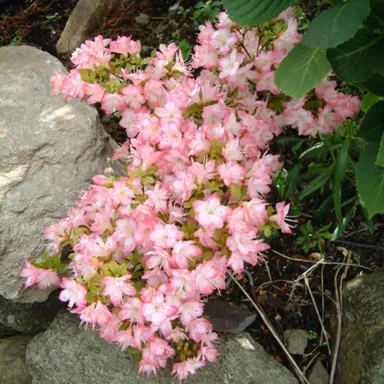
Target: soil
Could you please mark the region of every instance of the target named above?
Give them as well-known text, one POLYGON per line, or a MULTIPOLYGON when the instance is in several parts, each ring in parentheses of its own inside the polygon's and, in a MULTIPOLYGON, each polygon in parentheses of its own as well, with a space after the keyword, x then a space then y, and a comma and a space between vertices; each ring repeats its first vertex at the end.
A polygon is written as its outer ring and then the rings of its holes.
MULTIPOLYGON (((236 277, 246 291, 250 293, 258 305, 263 309, 280 336, 288 329, 306 329, 309 333, 309 345, 304 356, 294 356, 301 369, 306 369, 315 356, 323 361, 325 366, 329 366, 329 354, 321 334, 321 328, 310 292, 301 277, 305 272, 308 277, 308 282, 323 319, 329 342, 333 341, 331 318, 334 311, 332 302, 329 298, 334 296, 335 289, 334 276, 345 271, 345 266, 316 264, 319 250, 313 249, 307 254, 295 242, 295 235, 279 237, 271 242, 271 249, 296 260, 291 260, 269 251, 259 266, 248 268, 248 272, 236 277), (311 273, 307 270, 316 265, 311 273)), ((107 37, 130 35, 135 39, 140 39, 145 51, 150 52, 161 43, 184 40, 193 45, 196 36, 197 26, 188 13, 181 15, 169 10, 177 0, 143 0, 130 3, 110 17, 98 32, 107 37), (142 13, 149 17, 149 24, 142 25, 134 19, 142 13)), ((74 0, 15 0, 10 3, 0 3, 0 45, 17 45, 26 44, 35 46, 56 56, 56 44, 68 17, 78 1, 74 0)), ((325 242, 323 252, 328 262, 352 263, 358 266, 349 266, 346 280, 362 273, 368 273, 372 270, 384 271, 384 217, 377 217, 375 221, 376 229, 375 233, 369 233, 358 211, 349 228, 338 244, 325 242)), ((263 322, 259 318, 249 330, 255 338, 259 342, 278 360, 289 366, 281 349, 263 322)), ((236 304, 254 309, 239 288, 232 282, 228 290, 223 294, 224 298, 236 304)), ((105 116, 101 116, 109 133, 120 143, 126 141, 125 133, 114 120, 105 116)), ((317 12, 316 1, 309 1, 304 9, 308 16, 312 17, 317 12)), ((179 2, 186 10, 198 1, 188 0, 179 2)), ((324 216, 318 219, 320 225, 327 225, 331 217, 324 216)), ((321 201, 312 201, 312 212, 316 209, 321 201)), ((307 217, 297 217, 298 224, 306 221, 307 217)), ((298 233, 298 226, 293 232, 298 233)))

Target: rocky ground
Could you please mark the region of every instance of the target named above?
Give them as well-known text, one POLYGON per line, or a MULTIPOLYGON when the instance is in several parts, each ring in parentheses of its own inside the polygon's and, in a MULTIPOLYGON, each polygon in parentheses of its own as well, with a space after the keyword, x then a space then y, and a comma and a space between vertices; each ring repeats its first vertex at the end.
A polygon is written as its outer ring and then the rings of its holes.
MULTIPOLYGON (((77 1, 19 0, 10 4, 0 3, 0 44, 6 46, 0 50, 0 384, 135 383, 171 383, 169 373, 151 381, 137 376, 134 359, 102 341, 96 333, 79 328, 77 320, 66 313, 59 312, 63 307, 57 299, 57 294, 23 289, 19 274, 23 261, 38 258, 44 247, 42 229, 62 217, 81 191, 88 186, 92 176, 100 172, 119 173, 119 165, 111 162, 110 158, 117 141, 125 140, 123 134, 110 120, 104 127, 96 110, 76 101, 65 103, 61 97, 52 97, 49 81, 53 69, 64 71, 66 60, 73 47, 101 32, 107 36, 130 34, 141 39, 149 51, 161 42, 176 40, 193 41, 196 26, 190 18, 177 14, 177 9, 169 10, 174 2, 146 0, 142 2, 124 1, 81 0, 74 12, 77 1), (63 30, 72 11, 72 22, 63 30), (70 382, 67 373, 72 372, 70 382), (36 47, 18 46, 28 44, 36 47), (105 133, 105 127, 112 136, 105 133)), ((318 263, 318 254, 307 255, 289 238, 281 239, 261 265, 236 278, 242 288, 251 294, 311 384, 325 384, 334 373, 337 384, 378 384, 384 382, 383 314, 384 310, 382 267, 383 263, 383 225, 379 223, 375 233, 370 234, 357 218, 343 240, 348 243, 325 245, 326 263, 318 263), (331 359, 338 352, 337 365, 331 359)), ((217 330, 222 333, 221 360, 187 382, 220 384, 229 382, 274 384, 298 382, 286 357, 267 326, 236 284, 232 283, 225 296, 224 308, 215 301, 207 310, 217 330)), ((182 2, 185 9, 194 2, 182 2)))

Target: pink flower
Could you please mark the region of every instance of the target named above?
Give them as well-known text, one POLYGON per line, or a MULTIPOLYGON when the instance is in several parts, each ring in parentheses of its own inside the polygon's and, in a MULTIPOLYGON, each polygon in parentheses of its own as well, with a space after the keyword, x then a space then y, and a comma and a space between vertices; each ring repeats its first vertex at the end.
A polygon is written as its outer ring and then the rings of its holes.
POLYGON ((44 290, 48 288, 49 287, 53 286, 57 287, 60 286, 60 279, 56 272, 53 271, 49 269, 38 269, 38 280, 37 285, 39 289, 44 290))
POLYGON ((182 304, 179 309, 181 312, 181 320, 184 326, 189 326, 187 325, 191 323, 191 321, 203 315, 204 306, 202 302, 196 301, 187 301, 182 304))
POLYGON ((242 167, 236 162, 232 161, 229 161, 229 162, 221 164, 217 169, 220 176, 223 180, 225 185, 229 186, 232 184, 241 185, 246 174, 246 170, 242 167))
POLYGON ((141 300, 138 298, 133 297, 135 298, 127 298, 122 306, 120 311, 118 314, 119 319, 122 320, 129 320, 136 323, 140 324, 144 323, 144 319, 141 313, 142 308, 143 304, 141 300))
POLYGON ((96 83, 92 84, 86 84, 85 87, 85 93, 88 97, 87 104, 91 105, 93 104, 102 102, 105 92, 103 87, 96 83))
POLYGON ((277 39, 274 41, 274 45, 275 49, 284 50, 288 53, 296 44, 300 42, 302 37, 297 31, 297 20, 292 17, 288 19, 287 24, 288 24, 287 28, 283 34, 277 39))
POLYGON ((235 78, 239 70, 240 66, 243 62, 245 58, 245 54, 239 53, 238 54, 237 50, 233 50, 227 57, 224 57, 218 60, 218 64, 221 71, 219 75, 220 78, 235 78))
POLYGON ((164 296, 161 292, 157 292, 155 296, 153 297, 151 302, 143 304, 141 309, 141 313, 144 317, 146 321, 149 321, 156 326, 160 326, 163 322, 174 315, 175 315, 177 308, 165 302, 164 296))
POLYGON ((93 303, 81 311, 80 316, 81 321, 91 324, 93 328, 97 325, 101 327, 105 327, 108 323, 112 316, 107 307, 99 301, 95 302, 97 303, 93 303))
POLYGON ((201 263, 194 271, 196 287, 201 294, 207 295, 211 293, 217 289, 225 289, 225 273, 217 266, 215 262, 211 260, 211 261, 201 263))
POLYGON ((178 240, 180 240, 184 235, 184 233, 178 229, 175 225, 171 224, 164 225, 158 224, 155 228, 150 235, 150 240, 153 241, 156 246, 164 248, 172 248, 178 240))
POLYGON ((219 204, 221 203, 219 195, 216 192, 204 200, 198 200, 193 203, 193 208, 195 212, 195 217, 199 224, 205 227, 214 228, 218 229, 222 228, 226 219, 231 212, 231 209, 219 204))
POLYGON ((285 202, 281 202, 276 204, 276 214, 271 216, 270 216, 269 220, 272 222, 276 223, 281 229, 283 233, 291 234, 292 232, 288 224, 284 223, 290 207, 290 204, 285 204, 285 202))
POLYGON ((195 245, 193 241, 177 241, 174 245, 172 252, 172 257, 174 261, 178 268, 184 269, 188 269, 188 262, 199 256, 203 253, 201 249, 195 245))
POLYGON ((120 305, 123 299, 123 295, 132 296, 136 295, 136 288, 131 284, 125 282, 131 278, 129 274, 121 277, 112 277, 108 276, 103 278, 102 283, 105 284, 105 288, 103 292, 103 296, 109 296, 111 301, 113 305, 118 306, 120 305))
POLYGON ((217 362, 218 356, 219 354, 217 350, 214 346, 202 346, 200 350, 200 353, 203 359, 205 360, 205 359, 212 363, 213 363, 217 362))
POLYGON ((196 358, 189 358, 183 362, 174 364, 172 372, 179 381, 183 380, 190 374, 195 374, 197 369, 201 368, 204 366, 204 362, 196 358))
POLYGON ((177 105, 174 103, 166 103, 164 107, 159 107, 155 109, 155 113, 164 123, 172 121, 176 121, 176 122, 180 120, 182 116, 181 112, 177 105))
POLYGON ((130 37, 126 37, 126 36, 121 37, 119 36, 116 41, 112 41, 110 44, 110 51, 113 52, 122 54, 126 56, 128 56, 128 54, 134 55, 140 52, 141 48, 141 46, 140 42, 133 41, 130 37))
POLYGON ((117 111, 122 111, 127 108, 126 104, 125 103, 124 98, 122 95, 116 94, 106 93, 103 98, 101 107, 105 112, 105 113, 109 115, 117 111))
POLYGON ((35 267, 28 261, 26 261, 21 271, 20 272, 20 276, 27 279, 23 285, 27 288, 39 282, 39 269, 35 267))
POLYGON ((87 290, 83 285, 78 283, 74 280, 69 279, 65 277, 61 281, 60 287, 63 289, 60 294, 59 299, 64 302, 68 301, 68 307, 71 308, 75 305, 80 309, 84 308, 86 306, 87 302, 86 298, 87 290))
POLYGON ((209 333, 212 331, 212 324, 206 319, 202 318, 198 318, 191 321, 186 328, 187 328, 188 332, 189 332, 190 336, 194 341, 199 342, 209 333))

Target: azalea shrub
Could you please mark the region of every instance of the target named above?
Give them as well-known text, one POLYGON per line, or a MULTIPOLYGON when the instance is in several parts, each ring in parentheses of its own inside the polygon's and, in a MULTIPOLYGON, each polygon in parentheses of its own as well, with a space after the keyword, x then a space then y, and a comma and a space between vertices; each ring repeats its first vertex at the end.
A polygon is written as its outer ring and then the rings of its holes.
POLYGON ((99 175, 93 177, 93 184, 68 212, 68 216, 44 231, 51 244, 45 255, 33 263, 27 262, 21 272, 27 287, 37 284, 42 290, 54 285, 61 287, 60 300, 68 303, 69 310, 79 316, 82 323, 98 329, 101 337, 137 355, 140 373, 154 374, 172 358, 174 375, 180 380, 218 357, 212 325, 204 315, 204 302, 209 294, 226 289, 226 270, 241 273, 247 263, 254 266, 269 247, 268 238, 279 233, 291 233, 288 216, 289 204, 269 201, 273 178, 281 167, 278 154, 270 153, 269 144, 289 125, 301 136, 331 133, 360 108, 360 99, 338 92, 332 72, 306 95, 297 100, 283 94, 275 84, 274 76, 279 64, 301 39, 291 10, 287 10, 276 19, 256 27, 241 27, 233 23, 225 13, 219 13, 219 23, 201 26, 192 61, 185 64, 177 44, 163 45, 149 57, 142 58, 140 42, 124 36, 112 41, 101 36, 84 44, 73 53, 72 60, 75 67, 69 74, 55 72, 51 80, 54 91, 69 100, 75 98, 99 105, 106 114, 115 116, 126 130, 128 139, 116 152, 114 158, 126 162, 126 174, 118 179, 99 175), (61 259, 62 250, 70 248, 72 252, 67 262, 61 259))

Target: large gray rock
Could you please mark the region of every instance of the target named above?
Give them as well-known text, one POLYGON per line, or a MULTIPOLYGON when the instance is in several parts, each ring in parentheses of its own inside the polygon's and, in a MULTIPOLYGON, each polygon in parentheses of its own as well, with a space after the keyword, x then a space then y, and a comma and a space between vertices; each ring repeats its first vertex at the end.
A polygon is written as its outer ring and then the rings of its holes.
POLYGON ((103 24, 110 14, 120 6, 124 0, 79 0, 71 14, 56 46, 57 53, 61 56, 67 56, 73 52, 78 46, 86 40, 94 37, 96 30, 101 29, 103 24))
POLYGON ((343 318, 339 356, 339 361, 337 377, 337 384, 384 384, 384 275, 380 273, 375 273, 371 275, 358 277, 348 282, 345 287, 343 295, 343 318))
POLYGON ((17 332, 32 334, 35 334, 44 330, 48 327, 55 317, 58 311, 67 305, 58 300, 58 291, 54 291, 50 296, 47 301, 43 302, 27 303, 19 303, 9 300, 7 300, 0 296, 0 337, 8 336, 17 332))
POLYGON ((227 301, 219 299, 207 301, 204 307, 204 315, 207 316, 212 325, 215 332, 223 332, 234 333, 234 334, 242 332, 256 320, 256 314, 242 308, 236 305, 232 305, 227 301))
MULTIPOLYGON (((97 333, 91 330, 85 330, 79 327, 79 322, 74 316, 67 313, 61 313, 45 332, 37 335, 27 347, 27 363, 33 379, 33 384, 132 384, 165 384, 173 382, 169 373, 159 372, 157 377, 153 378, 138 375, 137 371, 138 367, 135 358, 100 339, 97 333)), ((222 339, 219 346, 220 356, 219 362, 215 364, 209 364, 194 376, 186 380, 185 384, 228 384, 232 383, 253 384, 293 384, 298 382, 289 371, 267 354, 259 344, 255 343, 249 334, 244 333, 222 339)))
POLYGON ((19 335, 5 339, 0 339, 0 384, 31 384, 32 380, 27 368, 25 361, 26 347, 31 338, 23 335, 19 335))
POLYGON ((43 236, 44 229, 64 216, 75 200, 79 199, 79 191, 86 189, 92 176, 103 172, 108 165, 108 159, 112 153, 107 136, 102 129, 96 110, 76 100, 68 103, 60 96, 53 96, 49 81, 53 70, 66 71, 61 63, 54 57, 33 47, 21 46, 0 48, 0 295, 7 299, 23 302, 44 301, 50 293, 33 289, 23 290, 23 282, 19 274, 25 260, 31 260, 40 256, 45 247, 43 236))

